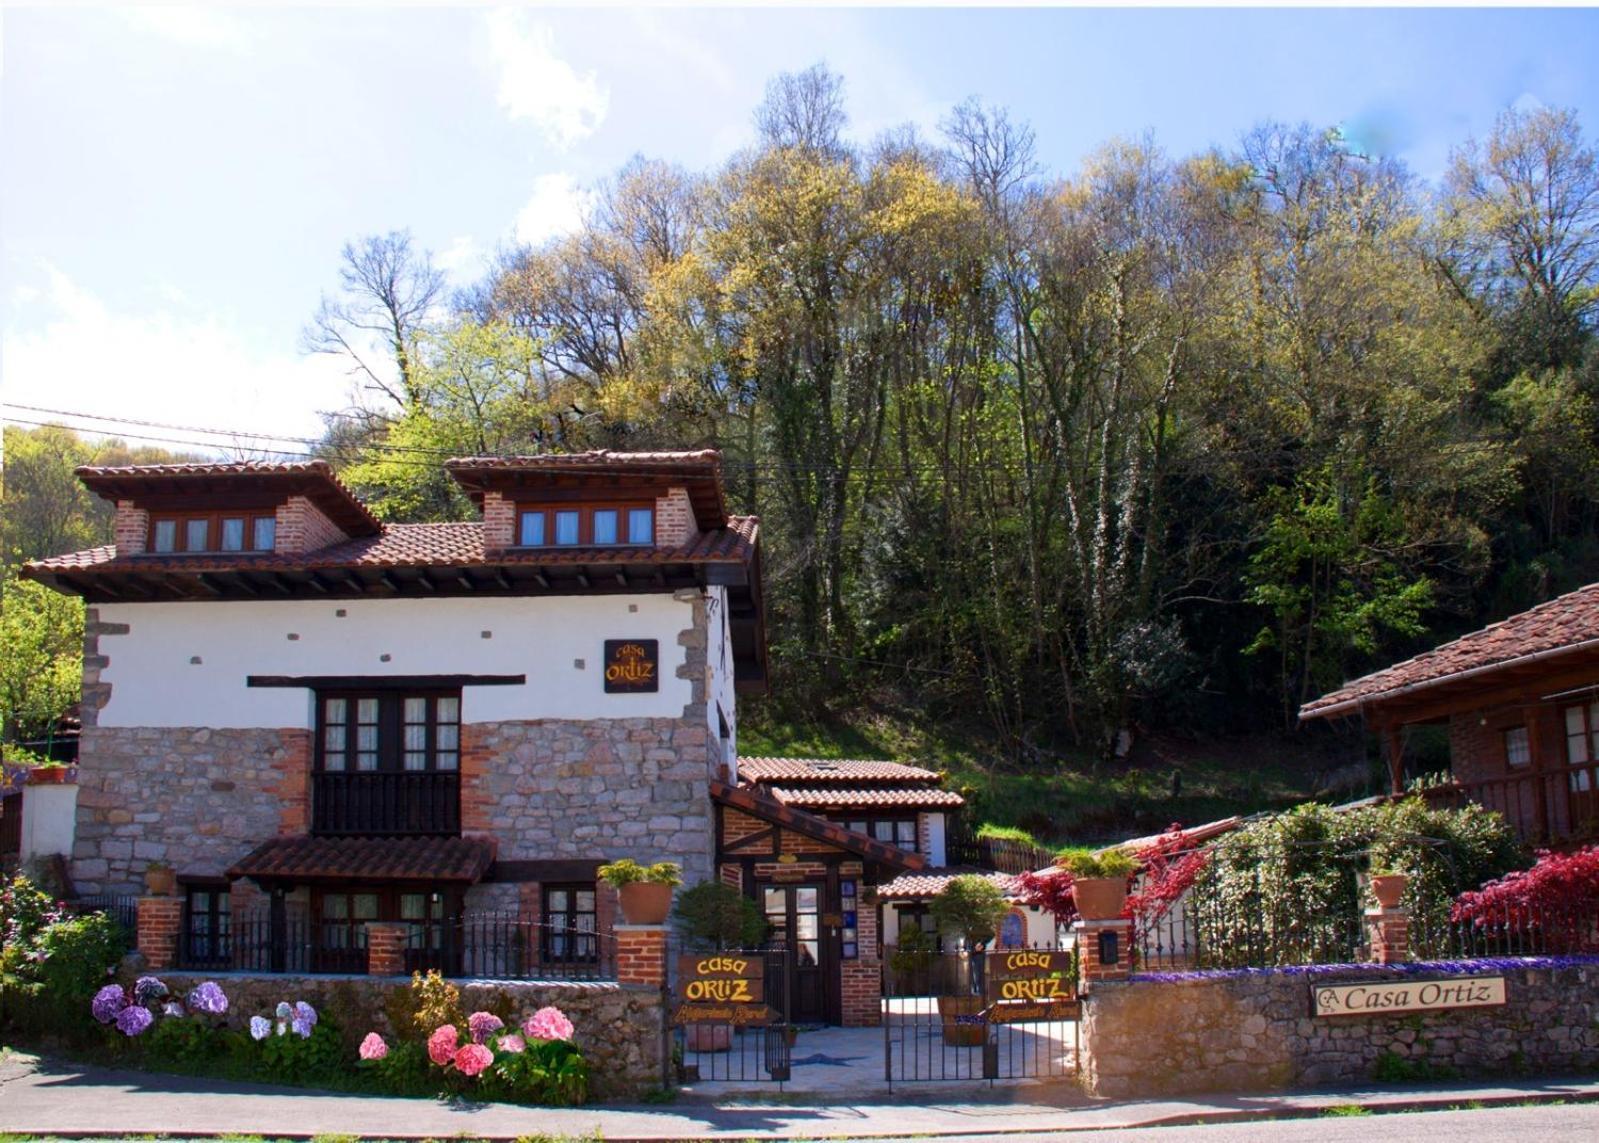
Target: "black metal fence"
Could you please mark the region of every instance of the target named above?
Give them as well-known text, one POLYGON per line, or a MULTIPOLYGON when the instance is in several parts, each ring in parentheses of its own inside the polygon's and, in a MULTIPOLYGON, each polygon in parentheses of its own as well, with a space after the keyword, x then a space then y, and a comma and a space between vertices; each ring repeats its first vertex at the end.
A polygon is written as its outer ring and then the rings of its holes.
POLYGON ((1445 913, 1412 915, 1409 928, 1410 950, 1415 959, 1432 960, 1584 954, 1599 953, 1599 913, 1578 903, 1559 906, 1502 906, 1486 909, 1470 920, 1453 920, 1445 913))
POLYGON ((82 896, 68 903, 75 913, 104 912, 122 928, 129 944, 133 943, 137 933, 137 897, 133 895, 96 894, 82 896))
MULTIPOLYGON (((511 980, 614 980, 616 975, 615 939, 613 934, 546 924, 535 918, 513 913, 473 913, 438 922, 408 922, 403 949, 404 972, 435 970, 456 978, 511 980)), ((269 974, 364 974, 369 970, 366 921, 316 920, 301 905, 267 902, 228 917, 213 931, 186 924, 180 934, 178 961, 180 968, 236 971, 269 974)))
POLYGON ((1351 884, 1350 892, 1319 908, 1280 899, 1273 904, 1257 898, 1238 900, 1190 891, 1162 912, 1134 921, 1135 968, 1139 971, 1156 971, 1343 963, 1364 959, 1367 937, 1358 895, 1351 884))

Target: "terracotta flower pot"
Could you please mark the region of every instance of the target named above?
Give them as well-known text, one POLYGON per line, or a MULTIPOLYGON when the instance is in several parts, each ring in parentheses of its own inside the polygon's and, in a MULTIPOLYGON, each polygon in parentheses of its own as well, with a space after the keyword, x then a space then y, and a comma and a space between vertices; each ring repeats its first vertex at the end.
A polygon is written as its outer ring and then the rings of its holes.
POLYGON ((152 896, 165 897, 174 896, 176 891, 176 871, 172 868, 146 868, 145 875, 146 892, 152 896))
POLYGON ((634 882, 621 887, 619 891, 619 904, 625 923, 637 925, 651 925, 664 923, 671 908, 673 886, 664 883, 634 882))
POLYGON ((984 1005, 984 998, 976 996, 942 996, 937 999, 937 1003, 942 1025, 942 1041, 946 1046, 970 1047, 983 1045, 986 1035, 986 1024, 981 1015, 984 1005))
POLYGON ((37 766, 29 769, 27 780, 28 784, 40 785, 47 784, 66 784, 69 780, 70 768, 62 766, 37 766))
POLYGON ((1077 877, 1073 879, 1072 890, 1079 914, 1086 920, 1103 920, 1114 919, 1120 916, 1127 896, 1127 881, 1124 877, 1090 878, 1077 877))
POLYGON ((1372 892, 1382 909, 1393 909, 1398 907, 1403 893, 1408 883, 1409 877, 1405 874, 1374 875, 1370 880, 1372 892))

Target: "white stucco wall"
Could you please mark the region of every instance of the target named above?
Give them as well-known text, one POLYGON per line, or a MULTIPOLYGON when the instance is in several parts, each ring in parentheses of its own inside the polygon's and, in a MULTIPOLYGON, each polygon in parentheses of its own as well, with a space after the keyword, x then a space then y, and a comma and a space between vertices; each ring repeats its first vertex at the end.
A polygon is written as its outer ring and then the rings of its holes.
POLYGON ((68 856, 73 852, 78 788, 76 784, 41 784, 23 784, 20 810, 22 815, 19 854, 20 862, 59 854, 68 856))
POLYGON ((713 586, 706 591, 707 633, 707 667, 709 674, 707 717, 709 740, 714 743, 718 741, 720 734, 719 710, 729 729, 728 751, 725 757, 727 781, 736 781, 737 725, 733 654, 725 587, 713 586))
MULTIPOLYGON (((692 694, 690 681, 676 676, 687 655, 677 636, 692 624, 692 603, 665 594, 539 598, 513 597, 100 604, 100 621, 130 626, 127 635, 101 635, 98 648, 110 660, 99 676, 112 690, 97 719, 100 727, 171 726, 305 728, 312 726, 312 697, 304 688, 247 688, 248 675, 337 676, 473 674, 527 676, 525 685, 468 686, 463 693, 464 722, 565 718, 680 717, 692 694), (619 638, 658 639, 660 691, 646 694, 606 694, 603 685, 603 642, 619 638)), ((717 671, 720 655, 713 640, 708 646, 713 686, 724 685, 731 696, 731 671, 717 671)))
POLYGON ((946 814, 930 812, 926 814, 928 830, 928 845, 927 860, 929 867, 942 867, 947 864, 946 845, 946 814))

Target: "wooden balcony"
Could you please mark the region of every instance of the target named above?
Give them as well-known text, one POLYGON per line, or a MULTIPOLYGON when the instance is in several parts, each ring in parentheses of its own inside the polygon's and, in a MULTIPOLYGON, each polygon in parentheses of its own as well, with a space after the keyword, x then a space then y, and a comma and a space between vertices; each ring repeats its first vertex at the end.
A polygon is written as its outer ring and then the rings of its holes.
POLYGON ((458 772, 329 772, 312 774, 311 833, 324 836, 417 836, 458 835, 460 831, 460 782, 458 772))
POLYGON ((1599 761, 1544 771, 1531 771, 1506 777, 1466 783, 1458 782, 1425 790, 1429 803, 1452 806, 1473 802, 1500 813, 1524 841, 1532 845, 1562 848, 1599 838, 1599 761))

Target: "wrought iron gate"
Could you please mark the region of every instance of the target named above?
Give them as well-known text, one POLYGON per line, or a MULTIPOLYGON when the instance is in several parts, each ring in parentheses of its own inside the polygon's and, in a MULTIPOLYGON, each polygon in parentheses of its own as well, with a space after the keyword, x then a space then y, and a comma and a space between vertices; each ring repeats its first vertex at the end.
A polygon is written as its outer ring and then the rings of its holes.
POLYGON ((676 1083, 714 1082, 781 1083, 789 1081, 794 1031, 787 1014, 792 977, 792 954, 780 948, 668 956, 668 985, 671 995, 668 1026, 669 1054, 676 1083), (722 988, 706 988, 696 993, 686 978, 695 962, 709 963, 705 978, 722 988))
POLYGON ((1005 950, 987 955, 931 954, 928 965, 896 974, 899 982, 921 982, 931 994, 891 996, 890 991, 906 992, 905 986, 885 991, 882 1010, 884 1077, 889 1086, 909 1082, 997 1081, 1030 1078, 1065 1078, 1078 1069, 1078 1018, 1080 1012, 1072 954, 1043 950, 1005 950), (1027 980, 1040 983, 1011 985, 1021 978, 1007 975, 1004 959, 1030 955, 1037 958, 1027 980))

